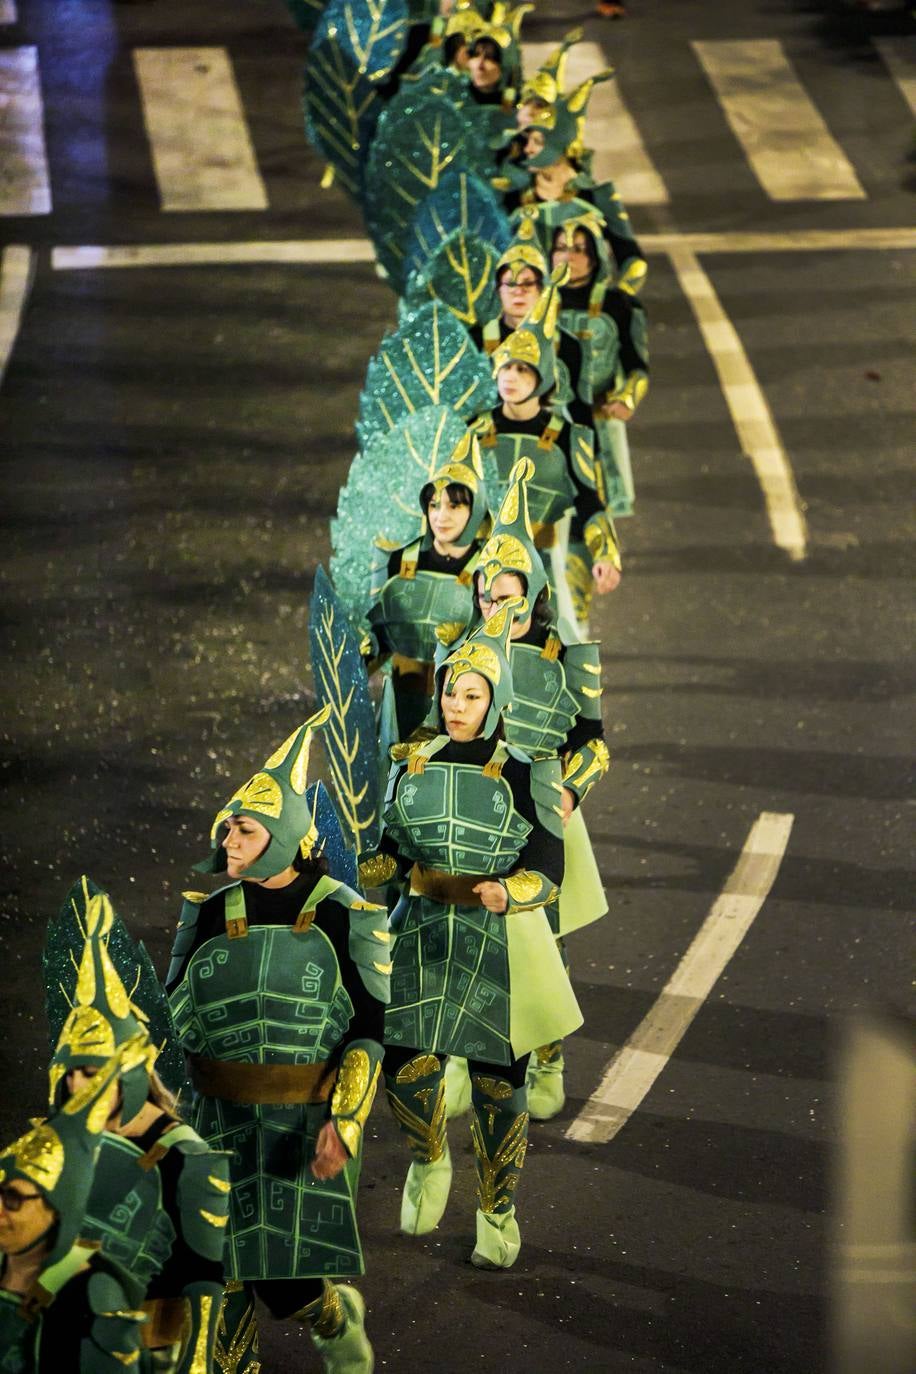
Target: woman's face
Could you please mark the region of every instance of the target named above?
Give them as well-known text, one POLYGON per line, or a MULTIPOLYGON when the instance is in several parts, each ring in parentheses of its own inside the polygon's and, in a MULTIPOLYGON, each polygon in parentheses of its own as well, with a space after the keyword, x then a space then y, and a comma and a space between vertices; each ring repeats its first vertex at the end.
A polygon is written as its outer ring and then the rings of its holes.
MULTIPOLYGON (((493 581, 489 594, 485 596, 481 589, 481 583, 479 577, 477 587, 477 605, 484 620, 490 620, 509 599, 527 596, 522 578, 514 573, 500 573, 493 581)), ((530 614, 522 621, 514 620, 509 639, 518 639, 530 630, 532 618, 530 614)))
POLYGON ((489 48, 484 44, 479 44, 471 51, 468 58, 468 71, 471 83, 475 88, 483 93, 488 93, 498 88, 501 75, 501 68, 499 62, 492 56, 489 48))
POLYGON ((524 153, 526 158, 531 158, 535 156, 543 150, 545 145, 545 136, 542 130, 535 128, 530 128, 525 136, 524 153))
POLYGON ((571 243, 563 229, 557 231, 552 252, 552 264, 554 268, 563 263, 568 263, 570 271, 569 284, 576 285, 586 280, 591 276, 593 268, 592 262, 588 249, 588 241, 584 230, 575 230, 571 243))
POLYGON ((486 679, 474 672, 466 672, 457 679, 450 694, 443 690, 439 701, 446 730, 450 738, 457 742, 465 742, 476 738, 481 732, 489 708, 491 696, 490 686, 486 679))
MULTIPOLYGON (((65 1076, 68 1097, 71 1097, 98 1075, 99 1066, 86 1064, 78 1066, 68 1071, 65 1076)), ((120 1109, 122 1097, 119 1080, 114 1080, 104 1096, 108 1103, 107 1121, 111 1122, 117 1115, 120 1109)))
POLYGON ((227 824, 227 831, 222 843, 227 855, 227 875, 233 878, 243 877, 246 871, 264 852, 270 841, 270 834, 264 825, 252 817, 244 815, 229 817, 227 824))
POLYGON ((446 489, 439 493, 434 492, 427 507, 427 520, 436 544, 442 546, 459 544, 460 537, 466 528, 471 514, 470 508, 465 504, 452 501, 446 489))
POLYGON ((498 285, 499 298, 503 316, 508 319, 521 321, 531 310, 537 301, 541 284, 539 276, 532 269, 524 267, 513 281, 509 267, 503 270, 498 285))
POLYGON ((521 404, 535 394, 539 380, 537 371, 526 363, 513 361, 508 363, 500 369, 497 378, 497 390, 502 401, 512 404, 521 404))
POLYGON ((50 1229, 56 1217, 56 1212, 28 1180, 16 1178, 0 1186, 0 1253, 15 1254, 30 1248, 50 1229))

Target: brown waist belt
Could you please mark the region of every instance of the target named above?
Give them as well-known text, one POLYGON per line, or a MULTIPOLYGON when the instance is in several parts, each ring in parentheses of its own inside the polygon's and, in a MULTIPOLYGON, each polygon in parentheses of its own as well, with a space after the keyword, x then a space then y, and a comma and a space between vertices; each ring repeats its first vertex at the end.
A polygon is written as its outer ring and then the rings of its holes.
POLYGON ((536 523, 533 528, 533 540, 535 547, 539 550, 544 550, 553 547, 556 542, 556 528, 554 524, 538 524, 536 523))
POLYGON ((205 1096, 243 1104, 284 1104, 325 1102, 331 1096, 338 1070, 327 1062, 301 1065, 281 1064, 257 1064, 229 1061, 219 1061, 192 1054, 188 1059, 194 1089, 205 1096))
POLYGON ((412 892, 429 897, 442 903, 469 906, 482 906, 480 896, 473 891, 474 887, 484 881, 499 881, 494 875, 456 875, 415 864, 410 875, 410 888, 412 892))
POLYGON ((189 1311, 188 1301, 183 1298, 159 1298, 145 1301, 141 1308, 148 1316, 148 1321, 141 1326, 141 1339, 145 1349, 155 1349, 170 1346, 182 1340, 189 1311))
POLYGON ((405 690, 431 695, 434 689, 434 663, 427 661, 413 659, 399 654, 394 654, 391 661, 394 674, 398 677, 400 687, 405 690))

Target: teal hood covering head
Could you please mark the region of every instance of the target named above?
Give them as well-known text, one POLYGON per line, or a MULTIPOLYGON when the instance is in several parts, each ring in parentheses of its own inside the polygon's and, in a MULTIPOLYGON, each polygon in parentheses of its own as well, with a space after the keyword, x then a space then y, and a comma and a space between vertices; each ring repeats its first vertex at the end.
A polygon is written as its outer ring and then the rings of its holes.
MULTIPOLYGON (((557 201, 543 203, 536 207, 526 207, 526 212, 537 229, 541 243, 548 257, 552 256, 553 247, 558 230, 562 229, 568 242, 578 229, 588 235, 593 245, 597 262, 597 266, 594 281, 611 281, 615 273, 610 247, 605 234, 607 223, 602 213, 588 201, 574 198, 568 201, 557 201)), ((520 212, 516 212, 514 219, 520 219, 520 212)))
POLYGON ((26 1182, 39 1191, 57 1215, 57 1231, 53 1246, 43 1262, 43 1268, 49 1267, 68 1253, 78 1236, 89 1195, 102 1136, 111 1110, 110 1089, 122 1075, 127 1075, 148 1053, 148 1039, 138 1034, 122 1044, 100 1068, 96 1076, 89 1080, 49 1120, 38 1122, 30 1130, 0 1152, 0 1184, 19 1179, 26 1182))
POLYGON ((523 620, 532 613, 535 602, 542 589, 549 586, 545 565, 535 545, 528 509, 527 483, 534 474, 534 465, 530 458, 522 458, 515 465, 510 476, 510 482, 491 533, 481 551, 476 572, 478 592, 488 599, 496 577, 507 572, 524 578, 527 590, 515 612, 515 618, 523 620))
POLYGON ((523 271, 527 269, 540 275, 542 285, 548 276, 548 265, 546 256, 539 241, 536 222, 536 212, 522 206, 519 212, 513 239, 497 261, 494 270, 494 277, 498 280, 502 271, 508 268, 508 281, 515 282, 523 271))
POLYGON ((568 265, 564 263, 555 268, 548 283, 530 313, 514 331, 506 337, 492 355, 493 374, 495 378, 501 369, 512 362, 524 363, 538 372, 539 381, 534 394, 540 396, 551 390, 556 382, 556 344, 560 303, 560 288, 569 276, 568 265))
POLYGON ((514 101, 522 80, 521 39, 521 26, 524 16, 535 8, 533 4, 525 3, 514 6, 497 0, 490 8, 489 18, 485 18, 480 8, 471 4, 456 6, 456 20, 461 13, 461 30, 464 34, 469 50, 479 40, 490 39, 499 50, 502 76, 500 84, 506 98, 514 101))
POLYGON ((313 806, 306 795, 308 762, 314 732, 328 721, 332 709, 328 704, 296 729, 255 774, 239 789, 216 815, 211 830, 211 857, 196 866, 197 871, 217 873, 225 871, 227 862, 223 841, 227 832, 229 817, 244 815, 259 821, 269 832, 270 840, 263 853, 245 870, 245 876, 260 879, 276 876, 292 864, 298 854, 307 859, 313 853, 319 837, 313 806))
MULTIPOLYGON (((488 514, 488 505, 478 436, 469 430, 458 442, 446 462, 439 467, 421 489, 421 504, 425 513, 433 495, 440 495, 450 484, 459 484, 468 488, 473 498, 468 522, 460 537, 460 544, 470 544, 478 534, 481 526, 488 514)), ((423 539, 423 547, 429 547, 433 541, 433 536, 428 524, 423 539)))
POLYGON ((524 165, 532 170, 552 166, 564 158, 580 165, 586 156, 585 131, 588 104, 595 86, 614 77, 614 68, 604 69, 580 83, 567 95, 564 91, 564 70, 567 50, 582 36, 582 30, 576 30, 566 36, 562 44, 522 89, 521 102, 532 107, 521 131, 527 134, 533 130, 540 131, 544 141, 542 149, 524 158, 524 165))
POLYGON ((68 893, 67 903, 73 903, 84 932, 84 944, 78 967, 71 1009, 63 1026, 49 1068, 49 1102, 52 1108, 62 1108, 65 1096, 65 1074, 84 1065, 102 1069, 122 1045, 130 1042, 138 1052, 131 1055, 132 1065, 121 1077, 121 1119, 125 1124, 134 1118, 146 1102, 149 1091, 149 1077, 159 1051, 150 1038, 145 1013, 132 1003, 108 951, 108 940, 114 921, 114 912, 108 893, 91 889, 85 878, 68 893))
POLYGON ((482 733, 483 737, 490 738, 496 730, 504 711, 510 708, 513 696, 513 689, 508 644, 513 621, 522 603, 522 598, 512 598, 503 605, 495 615, 480 625, 451 653, 445 658, 436 671, 436 703, 437 707, 442 694, 451 695, 459 678, 466 673, 477 673, 490 684, 491 698, 482 733))

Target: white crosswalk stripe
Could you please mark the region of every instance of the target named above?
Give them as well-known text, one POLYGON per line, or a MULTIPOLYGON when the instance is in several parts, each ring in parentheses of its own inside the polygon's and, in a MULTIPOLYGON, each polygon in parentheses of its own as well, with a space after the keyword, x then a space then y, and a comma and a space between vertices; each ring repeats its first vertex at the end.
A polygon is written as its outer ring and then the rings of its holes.
POLYGON ((866 195, 852 167, 802 85, 779 42, 773 40, 696 42, 692 44, 729 122, 765 192, 775 201, 861 199, 866 195))
POLYGON ((0 215, 8 216, 48 214, 52 208, 44 130, 44 114, 38 67, 37 50, 33 45, 0 50, 0 215))
POLYGON ((18 21, 17 8, 14 0, 0 0, 0 23, 5 25, 14 24, 18 21))
POLYGON ((133 55, 143 103, 143 110, 163 210, 179 212, 207 210, 266 210, 267 196, 255 156, 239 92, 227 52, 222 48, 137 48, 133 55))
MULTIPOLYGON (((615 79, 595 86, 588 107, 588 143, 594 150, 594 174, 598 180, 612 179, 625 205, 669 203, 669 192, 645 146, 637 127, 622 98, 615 79)), ((570 90, 588 77, 611 66, 598 43, 581 42, 569 50, 566 61, 566 89, 570 90)), ((556 43, 530 43, 522 45, 526 73, 532 73, 556 48, 556 43)))
POLYGON ((893 79, 914 115, 916 115, 916 36, 908 35, 896 38, 874 39, 874 44, 893 79))

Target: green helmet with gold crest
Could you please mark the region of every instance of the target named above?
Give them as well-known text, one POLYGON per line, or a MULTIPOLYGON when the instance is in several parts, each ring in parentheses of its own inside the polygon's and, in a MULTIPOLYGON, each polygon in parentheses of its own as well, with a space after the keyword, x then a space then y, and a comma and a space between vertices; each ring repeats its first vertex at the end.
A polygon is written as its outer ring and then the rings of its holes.
POLYGON ((139 1033, 122 1043, 91 1078, 48 1120, 36 1122, 31 1129, 0 1152, 0 1184, 17 1179, 34 1186, 57 1215, 46 1234, 57 1228, 53 1246, 43 1260, 43 1268, 48 1268, 66 1255, 76 1240, 85 1212, 102 1137, 111 1109, 111 1089, 118 1079, 128 1076, 135 1066, 144 1061, 148 1051, 148 1037, 139 1033))
POLYGON ((521 37, 521 26, 524 16, 535 8, 532 3, 524 3, 513 6, 500 0, 492 4, 488 18, 473 4, 462 6, 461 30, 464 34, 469 48, 479 41, 485 39, 492 41, 498 50, 502 75, 501 85, 506 94, 512 93, 513 100, 522 80, 521 37))
POLYGON ((263 879, 275 876, 291 865, 299 854, 306 859, 312 855, 319 838, 314 811, 306 796, 309 755, 314 732, 328 721, 332 709, 326 705, 296 729, 255 774, 242 785, 216 815, 211 830, 211 857, 196 866, 197 871, 218 873, 226 870, 227 860, 223 844, 230 817, 247 816, 260 822, 270 834, 270 841, 256 861, 246 868, 245 877, 263 879))
POLYGON ((585 127, 588 105, 595 86, 614 77, 614 68, 604 69, 585 79, 567 94, 565 90, 565 70, 567 51, 584 36, 580 28, 567 34, 560 45, 540 68, 523 84, 520 103, 531 106, 532 112, 522 128, 525 133, 537 129, 543 137, 543 148, 524 159, 524 165, 536 169, 554 165, 564 158, 580 164, 587 153, 585 142, 585 127))
POLYGON ((514 574, 525 580, 525 595, 515 614, 516 618, 523 619, 532 613, 537 597, 545 586, 549 588, 547 572, 540 554, 536 548, 528 511, 527 484, 534 472, 534 465, 530 458, 521 458, 512 469, 509 484, 491 533, 481 551, 476 571, 479 592, 488 598, 496 578, 505 573, 514 574))
POLYGON ((441 662, 436 671, 436 701, 437 707, 442 694, 451 695, 460 677, 468 673, 476 673, 488 682, 492 694, 482 733, 484 738, 490 738, 496 730, 504 711, 511 706, 513 691, 508 644, 514 617, 522 603, 520 598, 514 598, 504 604, 496 614, 476 628, 460 645, 441 662))
POLYGON ((560 264, 552 273, 549 281, 529 314, 516 329, 505 338, 492 354, 493 376, 497 376, 500 370, 511 363, 523 363, 537 371, 539 381, 534 394, 540 396, 551 390, 556 382, 556 342, 558 330, 558 315, 560 308, 560 288, 568 278, 569 270, 567 264, 560 264))
POLYGON ((514 237, 497 261, 494 270, 494 278, 498 281, 502 272, 508 268, 508 281, 515 282, 523 271, 527 269, 535 272, 540 276, 542 283, 548 276, 548 267, 547 258, 539 241, 536 223, 536 210, 525 207, 521 207, 518 213, 514 237))
POLYGON ((69 894, 68 901, 75 902, 85 938, 71 999, 71 1009, 63 1025, 49 1067, 49 1104, 60 1108, 65 1102, 65 1076, 69 1071, 88 1066, 100 1070, 125 1043, 134 1045, 130 1066, 122 1072, 120 1115, 125 1124, 134 1118, 147 1100, 151 1073, 159 1051, 150 1038, 146 1014, 131 1001, 109 952, 108 941, 116 917, 108 893, 90 888, 86 879, 69 894))
MULTIPOLYGON (((469 429, 459 440, 446 462, 439 467, 422 487, 420 494, 420 504, 425 514, 431 500, 453 485, 465 487, 471 495, 470 515, 466 526, 460 537, 462 544, 468 544, 478 535, 480 528, 488 514, 488 504, 478 436, 469 429)), ((422 541, 425 548, 434 540, 428 525, 422 541)))

